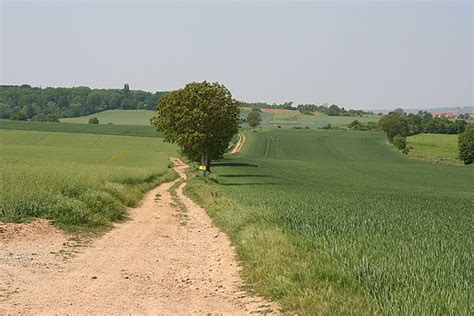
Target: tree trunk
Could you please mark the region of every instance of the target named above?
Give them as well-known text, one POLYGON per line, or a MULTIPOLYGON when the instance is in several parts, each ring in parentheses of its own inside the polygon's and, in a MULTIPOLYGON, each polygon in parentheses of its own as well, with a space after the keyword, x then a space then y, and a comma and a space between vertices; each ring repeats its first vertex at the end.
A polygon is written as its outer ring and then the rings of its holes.
POLYGON ((204 175, 210 172, 211 162, 207 157, 203 156, 201 159, 201 166, 205 166, 205 170, 202 171, 202 175, 203 173, 204 175))

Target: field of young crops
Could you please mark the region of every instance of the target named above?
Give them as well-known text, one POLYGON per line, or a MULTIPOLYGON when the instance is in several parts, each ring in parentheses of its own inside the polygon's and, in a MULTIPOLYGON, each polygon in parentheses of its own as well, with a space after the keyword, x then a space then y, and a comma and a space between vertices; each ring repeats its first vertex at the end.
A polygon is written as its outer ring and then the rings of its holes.
POLYGON ((162 137, 151 125, 133 125, 89 124, 60 123, 29 121, 0 120, 0 129, 19 130, 54 132, 77 133, 112 135, 134 136, 151 137, 162 137))
POLYGON ((113 221, 124 218, 126 206, 133 206, 140 200, 143 193, 150 189, 160 181, 171 178, 175 175, 168 169, 169 163, 168 156, 177 154, 175 146, 164 143, 161 138, 136 137, 53 132, 48 132, 0 129, 0 149, 2 153, 0 163, 1 174, 0 195, 0 220, 9 221, 20 221, 33 217, 51 218, 58 226, 71 230, 84 229, 93 230, 105 228, 113 221))
POLYGON ((408 158, 387 144, 382 133, 339 131, 313 131, 275 130, 270 132, 248 133, 246 144, 240 153, 215 164, 214 169, 217 176, 202 190, 203 179, 196 178, 190 185, 189 194, 204 197, 208 194, 214 197, 214 203, 201 199, 215 221, 230 234, 244 263, 244 273, 248 281, 259 291, 282 302, 284 307, 293 308, 302 313, 351 314, 365 314, 380 310, 384 313, 394 315, 468 315, 472 309, 473 251, 474 199, 473 190, 474 168, 467 166, 436 165, 408 158))
MULTIPOLYGON (((379 117, 375 116, 359 117, 334 116, 318 115, 307 115, 301 114, 298 110, 293 113, 274 113, 262 112, 261 115, 262 120, 261 125, 264 128, 272 128, 276 126, 283 128, 303 127, 320 128, 330 124, 334 127, 347 125, 356 119, 361 122, 378 121, 379 117)), ((108 110, 102 112, 80 117, 72 118, 63 118, 60 122, 71 123, 87 123, 91 117, 97 117, 101 125, 111 123, 117 125, 135 125, 150 126, 150 118, 156 115, 156 112, 148 110, 108 110)), ((250 109, 241 107, 241 117, 245 118, 250 109)), ((243 128, 249 128, 244 123, 243 128)))
POLYGON ((88 123, 89 119, 93 117, 99 118, 99 124, 106 124, 111 123, 121 125, 150 125, 150 119, 157 114, 156 112, 149 110, 107 110, 105 111, 85 116, 72 118, 64 118, 60 119, 61 122, 74 123, 88 123))

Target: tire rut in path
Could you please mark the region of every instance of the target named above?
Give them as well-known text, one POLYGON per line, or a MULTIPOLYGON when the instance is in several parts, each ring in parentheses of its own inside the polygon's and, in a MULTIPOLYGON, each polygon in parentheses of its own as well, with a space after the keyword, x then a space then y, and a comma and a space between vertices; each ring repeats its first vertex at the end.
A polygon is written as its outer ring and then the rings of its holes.
POLYGON ((246 139, 245 135, 243 133, 239 133, 239 138, 237 142, 234 146, 230 152, 231 154, 235 154, 239 152, 244 144, 246 139))
POLYGON ((0 260, 0 289, 7 289, 7 294, 0 295, 0 313, 53 314, 162 314, 216 313, 235 314, 260 313, 278 313, 278 305, 246 293, 241 288, 243 284, 234 251, 227 236, 214 226, 206 212, 183 194, 187 165, 177 158, 171 158, 181 178, 171 183, 164 183, 147 193, 140 207, 128 210, 131 220, 119 224, 112 230, 86 247, 80 249, 80 253, 65 261, 48 259, 40 262, 45 257, 40 254, 26 263, 14 259, 17 254, 19 258, 29 251, 35 251, 35 242, 30 242, 31 249, 24 245, 20 246, 13 241, 3 243, 0 250, 2 254, 8 253, 12 260, 0 260), (172 195, 170 188, 179 181, 183 181, 172 195), (185 212, 186 218, 185 224, 180 223, 181 212, 185 212), (8 276, 8 282, 4 282, 3 276, 8 276), (175 202, 181 203, 181 209, 177 206, 175 202))

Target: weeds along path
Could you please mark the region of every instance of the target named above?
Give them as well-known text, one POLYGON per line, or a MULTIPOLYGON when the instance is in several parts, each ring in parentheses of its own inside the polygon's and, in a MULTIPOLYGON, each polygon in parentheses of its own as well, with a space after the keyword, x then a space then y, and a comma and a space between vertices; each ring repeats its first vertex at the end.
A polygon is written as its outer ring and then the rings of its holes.
POLYGON ((245 135, 243 133, 239 133, 239 138, 237 142, 230 152, 231 154, 235 154, 239 152, 244 144, 246 139, 245 135))
POLYGON ((130 210, 130 220, 120 224, 102 237, 92 241, 86 246, 82 246, 62 232, 41 221, 47 235, 33 235, 39 232, 28 229, 32 224, 10 227, 6 224, 0 225, 0 314, 165 314, 214 313, 240 314, 255 313, 277 313, 277 306, 250 295, 241 289, 243 283, 240 277, 240 268, 229 240, 211 221, 205 211, 184 195, 182 191, 185 184, 187 166, 181 160, 173 158, 175 168, 181 179, 160 185, 146 195, 141 206, 130 210), (18 231, 25 236, 19 239, 18 231))

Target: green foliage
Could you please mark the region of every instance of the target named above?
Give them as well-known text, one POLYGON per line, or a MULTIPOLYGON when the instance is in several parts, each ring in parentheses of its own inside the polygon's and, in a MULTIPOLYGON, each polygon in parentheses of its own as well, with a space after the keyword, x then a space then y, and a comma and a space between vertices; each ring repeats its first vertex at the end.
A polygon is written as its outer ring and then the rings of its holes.
POLYGON ((253 128, 254 128, 261 124, 260 123, 262 119, 261 120, 261 115, 259 110, 252 110, 247 116, 246 121, 249 126, 253 128))
POLYGON ((385 131, 390 142, 392 142, 394 136, 399 134, 405 136, 414 135, 420 133, 433 133, 456 134, 461 133, 465 130, 467 125, 466 121, 460 119, 453 121, 446 118, 432 117, 431 113, 427 112, 420 112, 417 114, 402 115, 403 111, 394 112, 382 117, 379 121, 379 126, 385 131))
POLYGON ((91 117, 88 121, 88 124, 99 124, 99 120, 95 117, 91 117))
POLYGON ((37 114, 31 118, 32 121, 47 122, 59 122, 59 118, 57 115, 51 114, 46 115, 42 113, 38 113, 40 114, 37 114))
POLYGON ((152 109, 166 92, 159 92, 153 93, 137 90, 130 90, 127 83, 123 89, 91 89, 87 87, 61 88, 42 88, 32 87, 28 85, 16 86, 0 85, 0 118, 17 120, 24 119, 30 119, 36 115, 41 113, 45 115, 54 115, 60 117, 74 117, 86 115, 110 109, 152 109))
POLYGON ((182 89, 170 93, 162 98, 157 108, 158 116, 151 121, 158 131, 162 131, 166 141, 178 144, 184 154, 193 161, 200 161, 209 172, 211 160, 222 157, 227 148, 232 137, 238 132, 239 116, 238 103, 233 99, 229 90, 222 85, 205 81, 201 83, 189 83, 182 89))
POLYGON ((372 121, 366 122, 361 122, 358 120, 353 120, 348 126, 348 128, 353 130, 366 131, 375 130, 379 127, 377 127, 377 123, 372 121))
MULTIPOLYGON (((215 186, 222 197, 209 211, 215 222, 229 233, 243 262, 244 276, 258 291, 281 301, 286 308, 295 308, 299 314, 372 314, 371 305, 366 301, 366 308, 351 313, 350 304, 360 307, 363 296, 354 287, 353 281, 376 301, 384 314, 395 315, 466 315, 470 313, 472 297, 471 281, 473 256, 472 250, 472 182, 474 171, 471 167, 437 165, 408 159, 386 144, 383 134, 374 132, 303 130, 280 130, 247 134, 246 143, 238 156, 230 156, 213 167, 220 180, 215 186)), ((206 201, 211 198, 208 193, 201 198, 206 201)), ((201 190, 209 193, 208 187, 201 190)))
POLYGON ((393 142, 393 138, 397 135, 407 135, 408 131, 408 125, 405 117, 402 116, 397 113, 393 112, 381 118, 378 123, 379 127, 385 132, 390 142, 393 142))
POLYGON ((460 134, 458 139, 459 153, 459 158, 464 161, 465 164, 470 164, 474 162, 474 126, 470 125, 464 133, 460 134))
POLYGON ((17 112, 13 112, 10 116, 10 119, 13 120, 22 121, 26 121, 27 119, 26 115, 21 111, 15 111, 17 112))
MULTIPOLYGON (((22 222, 33 217, 50 218, 56 225, 68 230, 84 230, 95 231, 110 227, 110 222, 124 219, 126 207, 136 205, 144 193, 160 182, 173 178, 174 174, 168 167, 169 163, 168 156, 175 153, 175 147, 155 138, 43 132, 0 129, 0 145, 2 149, 0 192, 0 221, 22 222)), ((57 126, 63 124, 40 123, 44 125, 57 126)))
POLYGON ((401 135, 396 135, 393 139, 393 143, 394 147, 400 150, 402 150, 406 148, 406 137, 401 135))
POLYGON ((352 110, 354 109, 346 110, 343 106, 342 108, 334 104, 330 106, 325 105, 305 104, 301 104, 296 107, 300 112, 305 114, 312 113, 321 113, 325 114, 329 116, 344 116, 357 117, 361 117, 369 115, 373 115, 373 112, 368 112, 360 110, 352 110))

